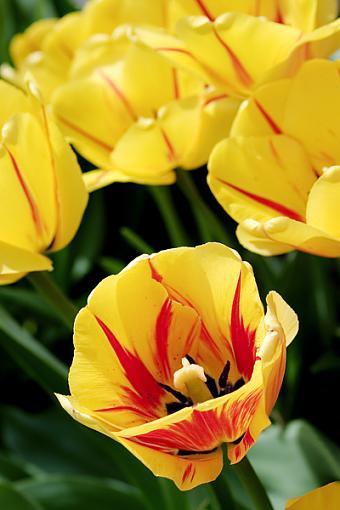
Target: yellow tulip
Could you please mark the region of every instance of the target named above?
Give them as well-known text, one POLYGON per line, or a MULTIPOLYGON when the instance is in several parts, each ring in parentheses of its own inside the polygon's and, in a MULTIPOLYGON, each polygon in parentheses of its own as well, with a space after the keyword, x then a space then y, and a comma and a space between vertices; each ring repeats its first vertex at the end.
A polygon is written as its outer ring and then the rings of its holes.
POLYGON ((0 212, 2 217, 0 236, 0 284, 12 283, 31 271, 51 270, 51 261, 42 253, 59 250, 69 243, 78 228, 87 200, 87 194, 75 156, 56 126, 50 119, 44 107, 39 100, 39 96, 33 85, 29 83, 27 94, 0 80, 1 107, 0 112, 0 212))
POLYGON ((175 178, 174 169, 178 166, 190 169, 205 164, 213 146, 227 135, 240 101, 208 86, 201 80, 184 71, 176 69, 164 58, 134 39, 134 33, 130 34, 130 29, 119 29, 110 36, 94 38, 82 48, 72 67, 72 80, 56 92, 53 98, 53 109, 55 117, 64 133, 82 155, 101 169, 85 176, 88 188, 92 190, 117 180, 154 184, 165 184, 173 182, 175 178))
POLYGON ((253 16, 263 16, 272 21, 293 26, 307 32, 332 21, 337 17, 338 11, 338 4, 337 0, 268 0, 261 1, 255 0, 173 0, 173 4, 177 7, 177 16, 181 15, 184 16, 201 15, 205 16, 212 21, 222 14, 229 12, 234 12, 247 14, 253 16))
POLYGON ((340 507, 340 482, 334 482, 322 487, 312 491, 301 497, 291 500, 287 503, 286 510, 319 510, 323 509, 332 510, 338 510, 340 507))
POLYGON ((228 12, 212 20, 205 16, 193 16, 180 19, 176 28, 177 37, 160 30, 140 28, 139 34, 143 41, 175 64, 198 74, 206 81, 234 96, 247 96, 264 82, 293 75, 300 66, 307 60, 315 58, 327 58, 340 47, 340 19, 305 34, 297 28, 238 12, 228 12))
POLYGON ((195 248, 178 248, 139 257, 117 275, 104 279, 90 295, 87 306, 80 311, 76 319, 74 337, 75 353, 69 376, 71 396, 57 395, 61 405, 76 420, 111 437, 123 445, 157 475, 172 479, 180 489, 186 490, 215 479, 222 469, 222 444, 226 442, 231 463, 239 462, 270 422, 268 416, 278 396, 285 368, 286 347, 295 337, 298 327, 296 314, 275 291, 267 295, 267 314, 263 312, 251 266, 242 260, 236 252, 218 243, 209 243, 195 248))
POLYGON ((315 60, 306 63, 293 79, 282 80, 262 87, 248 100, 243 103, 233 125, 230 138, 223 141, 213 149, 209 164, 209 185, 216 198, 224 208, 239 224, 237 231, 238 239, 245 247, 262 255, 275 255, 296 249, 321 256, 340 257, 340 229, 339 225, 340 205, 340 132, 338 119, 340 114, 340 95, 339 62, 315 60))
POLYGON ((22 34, 18 34, 13 38, 10 48, 11 55, 17 69, 8 74, 8 69, 3 70, 3 78, 8 78, 17 85, 24 87, 25 76, 28 71, 31 77, 35 80, 45 100, 49 102, 53 93, 57 88, 68 80, 70 67, 78 48, 90 37, 96 34, 109 34, 118 26, 125 23, 163 26, 166 22, 167 12, 165 0, 93 0, 86 3, 82 11, 71 13, 58 20, 41 20, 33 24, 22 34))

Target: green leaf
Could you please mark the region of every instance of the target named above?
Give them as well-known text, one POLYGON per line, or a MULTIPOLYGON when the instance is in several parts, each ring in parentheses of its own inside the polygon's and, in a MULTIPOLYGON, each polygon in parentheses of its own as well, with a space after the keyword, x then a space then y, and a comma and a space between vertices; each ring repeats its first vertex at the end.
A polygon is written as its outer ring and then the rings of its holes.
POLYGON ((34 471, 32 470, 30 466, 23 462, 13 458, 7 454, 0 453, 0 477, 10 481, 14 481, 19 480, 28 476, 32 475, 34 471))
POLYGON ((41 507, 47 510, 92 510, 97 507, 101 510, 111 510, 114 508, 128 510, 144 510, 145 508, 139 493, 135 488, 117 480, 102 479, 98 479, 87 477, 71 477, 53 476, 40 479, 17 482, 16 486, 25 496, 33 499, 39 503, 41 507))
POLYGON ((249 457, 257 473, 263 482, 277 509, 282 510, 287 500, 305 493, 315 488, 336 480, 340 479, 340 451, 336 446, 332 445, 308 423, 302 420, 295 420, 283 429, 279 426, 273 426, 263 433, 260 439, 250 451, 249 457))
POLYGON ((43 507, 32 501, 17 490, 10 484, 6 482, 0 482, 0 508, 4 510, 43 510, 43 507))
POLYGON ((0 308, 0 344, 25 371, 45 389, 50 393, 54 391, 66 391, 67 372, 66 367, 32 336, 15 321, 6 311, 1 305, 0 308))
POLYGON ((139 253, 137 254, 145 254, 143 253, 149 254, 153 253, 155 250, 143 239, 131 229, 127 227, 122 227, 120 231, 120 232, 122 236, 129 245, 139 253))

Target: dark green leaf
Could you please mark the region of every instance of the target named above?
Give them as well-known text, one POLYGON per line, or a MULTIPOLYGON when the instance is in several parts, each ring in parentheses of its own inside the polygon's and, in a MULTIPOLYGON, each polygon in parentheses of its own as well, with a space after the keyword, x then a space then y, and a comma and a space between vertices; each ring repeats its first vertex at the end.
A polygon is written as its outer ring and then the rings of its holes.
POLYGON ((41 506, 31 500, 22 494, 11 485, 5 482, 0 482, 0 508, 4 510, 44 510, 41 506))

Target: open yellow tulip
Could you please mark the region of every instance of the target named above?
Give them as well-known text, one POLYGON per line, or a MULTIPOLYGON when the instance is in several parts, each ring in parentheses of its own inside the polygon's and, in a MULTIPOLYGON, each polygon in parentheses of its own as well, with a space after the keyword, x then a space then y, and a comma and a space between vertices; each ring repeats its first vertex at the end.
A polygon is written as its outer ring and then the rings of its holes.
POLYGON ((334 482, 322 487, 312 491, 301 497, 291 500, 287 503, 286 510, 319 510, 323 509, 332 510, 338 510, 340 507, 340 482, 334 482))
POLYGON ((176 65, 192 71, 201 76, 206 81, 232 95, 247 97, 261 84, 278 78, 291 76, 307 60, 315 58, 329 58, 340 46, 340 18, 309 33, 305 33, 297 28, 240 12, 227 12, 215 18, 206 16, 190 16, 180 19, 176 26, 176 37, 161 30, 140 28, 139 34, 143 41, 176 65))
POLYGON ((53 93, 57 88, 68 80, 69 70, 77 50, 87 39, 95 34, 109 34, 118 26, 125 23, 134 24, 146 24, 152 26, 167 26, 167 0, 90 0, 81 11, 68 14, 60 19, 40 20, 34 23, 22 34, 17 35, 12 39, 10 51, 17 70, 9 71, 6 67, 4 71, 4 77, 24 86, 25 75, 28 71, 38 86, 45 100, 49 102, 53 93))
POLYGON ((238 108, 240 101, 206 85, 203 81, 187 72, 174 68, 167 60, 139 42, 131 28, 119 28, 110 36, 92 39, 82 48, 74 62, 72 72, 73 79, 54 94, 53 107, 55 117, 64 133, 82 155, 103 170, 91 172, 85 176, 88 189, 92 190, 118 180, 154 184, 168 184, 175 180, 174 169, 178 166, 190 169, 200 166, 207 162, 210 153, 215 144, 229 134, 229 128, 238 108))
POLYGON ((248 100, 241 107, 233 125, 230 138, 216 146, 210 158, 208 182, 213 193, 224 208, 239 224, 237 234, 240 242, 247 248, 263 255, 275 255, 296 249, 321 256, 332 257, 340 256, 340 132, 338 119, 340 114, 340 97, 339 62, 315 60, 305 64, 293 79, 282 80, 262 87, 248 100))
POLYGON ((295 337, 298 327, 296 314, 275 291, 267 295, 267 314, 263 312, 251 266, 242 260, 236 252, 218 243, 209 243, 195 248, 177 248, 138 258, 117 275, 106 278, 91 293, 87 306, 80 311, 76 319, 74 337, 75 353, 69 376, 71 396, 58 395, 61 405, 76 420, 111 437, 122 444, 157 475, 172 479, 180 489, 186 490, 215 479, 222 469, 222 444, 227 443, 229 460, 233 463, 239 462, 270 422, 268 417, 277 399, 285 369, 286 347, 295 337))
POLYGON ((41 253, 62 249, 72 239, 78 227, 87 202, 88 195, 82 180, 81 172, 74 154, 55 125, 50 119, 44 107, 39 101, 38 94, 32 84, 28 84, 27 94, 0 80, 1 107, 0 112, 0 211, 2 219, 0 233, 0 284, 12 283, 31 271, 47 270, 51 268, 51 261, 41 253))

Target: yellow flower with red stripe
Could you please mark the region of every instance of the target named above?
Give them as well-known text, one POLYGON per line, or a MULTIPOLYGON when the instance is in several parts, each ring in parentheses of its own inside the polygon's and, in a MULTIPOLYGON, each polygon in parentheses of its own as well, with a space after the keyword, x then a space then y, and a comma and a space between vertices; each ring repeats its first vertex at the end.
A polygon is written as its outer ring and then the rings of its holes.
POLYGON ((322 509, 333 510, 338 510, 340 506, 340 482, 334 482, 327 485, 314 490, 301 497, 291 500, 287 503, 286 510, 318 510, 322 509))
POLYGON ((173 0, 173 4, 177 7, 177 17, 198 15, 205 16, 212 21, 222 14, 230 12, 242 13, 257 17, 262 16, 271 21, 296 27, 305 32, 310 31, 318 27, 331 22, 337 17, 338 11, 338 4, 337 0, 246 0, 173 0))
POLYGON ((35 80, 45 100, 49 102, 55 90, 68 80, 71 65, 78 49, 87 39, 96 34, 110 34, 117 26, 127 23, 166 27, 168 22, 168 11, 167 0, 90 0, 81 11, 68 14, 59 19, 40 20, 32 24, 24 33, 15 35, 11 43, 10 52, 16 68, 12 70, 5 68, 4 76, 24 88, 25 73, 29 72, 31 77, 35 80))
POLYGON ((268 417, 277 399, 285 369, 286 347, 295 337, 298 327, 297 316, 275 291, 267 295, 267 313, 264 313, 251 267, 234 251, 218 243, 209 243, 195 248, 177 248, 138 258, 117 275, 106 278, 91 293, 87 305, 77 316, 74 335, 75 353, 69 376, 71 397, 58 395, 61 405, 78 421, 111 437, 122 444, 157 475, 172 479, 180 489, 185 490, 215 479, 222 469, 222 444, 227 442, 229 459, 233 463, 240 461, 270 422, 268 417))
POLYGON ((210 158, 208 182, 214 195, 228 213, 239 223, 237 234, 240 242, 247 248, 263 255, 275 255, 296 249, 321 256, 332 257, 340 256, 339 202, 340 190, 340 132, 339 128, 340 100, 339 62, 315 60, 304 64, 294 78, 278 81, 259 88, 253 96, 242 104, 233 125, 230 138, 216 146, 210 158))
POLYGON ((75 234, 81 220, 88 198, 76 157, 51 119, 39 99, 39 95, 33 84, 28 84, 27 94, 0 80, 1 107, 0 112, 0 213, 2 218, 0 233, 0 284, 12 283, 31 271, 50 270, 53 263, 43 253, 47 251, 57 251, 69 243, 75 234))
POLYGON ((230 126, 241 101, 229 97, 224 93, 207 86, 202 80, 184 71, 177 69, 161 56, 138 41, 133 30, 127 27, 118 29, 110 36, 92 39, 79 52, 73 64, 72 79, 55 93, 53 100, 53 110, 60 127, 79 152, 100 169, 85 175, 88 190, 92 190, 115 181, 131 181, 152 184, 168 184, 175 180, 174 169, 178 166, 191 169, 205 164, 214 145, 228 135, 230 126))
POLYGON ((204 2, 197 2, 203 15, 180 18, 176 26, 176 37, 161 30, 141 28, 139 32, 142 39, 155 50, 177 65, 200 75, 203 79, 230 94, 245 97, 252 93, 261 84, 278 78, 290 76, 307 60, 318 58, 328 58, 340 47, 340 18, 309 32, 304 32, 298 28, 270 20, 261 16, 254 16, 241 12, 225 12, 217 17, 209 14, 209 7, 203 8, 204 2))

